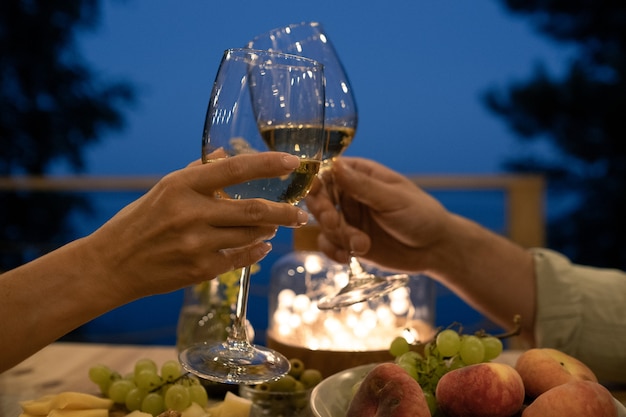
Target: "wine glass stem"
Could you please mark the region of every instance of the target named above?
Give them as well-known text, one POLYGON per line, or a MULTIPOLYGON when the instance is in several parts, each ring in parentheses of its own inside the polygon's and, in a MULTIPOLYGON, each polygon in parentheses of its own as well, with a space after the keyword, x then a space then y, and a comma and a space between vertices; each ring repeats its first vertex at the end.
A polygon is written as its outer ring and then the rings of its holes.
MULTIPOLYGON (((337 209, 340 223, 340 227, 345 226, 347 222, 341 208, 341 203, 338 189, 334 184, 334 172, 329 164, 321 177, 323 186, 325 186, 330 199, 333 204, 337 209)), ((349 241, 348 246, 350 254, 349 264, 349 275, 350 279, 356 279, 363 278, 364 274, 364 269, 356 256, 354 254, 349 241)))
POLYGON ((351 277, 354 278, 358 278, 363 276, 364 271, 362 266, 358 259, 358 258, 353 255, 350 256, 349 267, 349 272, 351 277))
POLYGON ((250 266, 242 268, 239 284, 239 288, 236 307, 235 314, 231 329, 229 333, 229 340, 236 342, 243 342, 248 343, 246 324, 247 307, 250 284, 250 266))

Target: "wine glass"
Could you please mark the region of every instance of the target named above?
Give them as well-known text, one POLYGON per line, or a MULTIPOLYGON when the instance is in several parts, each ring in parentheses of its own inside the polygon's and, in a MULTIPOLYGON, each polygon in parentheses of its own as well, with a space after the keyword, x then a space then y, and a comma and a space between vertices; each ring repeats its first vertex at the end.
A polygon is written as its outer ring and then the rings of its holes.
MULTIPOLYGON (((331 166, 333 161, 341 155, 351 143, 355 134, 358 120, 357 107, 353 92, 345 70, 328 36, 319 22, 303 22, 273 29, 248 41, 247 47, 301 55, 315 60, 323 64, 326 81, 325 96, 325 128, 326 142, 324 150, 323 161, 319 176, 329 195, 341 211, 339 196, 333 182, 331 166)), ((335 295, 322 297, 318 302, 318 308, 323 309, 341 308, 387 294, 392 291, 405 285, 409 279, 409 275, 403 274, 384 276, 371 274, 364 270, 357 257, 351 254, 349 264, 348 284, 335 295)), ((340 215, 341 222, 345 222, 344 216, 340 215)))
POLYGON ((250 48, 274 51, 302 56, 315 60, 324 65, 324 75, 326 80, 325 93, 325 124, 326 142, 324 146, 323 163, 322 170, 328 168, 334 159, 341 155, 351 143, 354 136, 358 120, 356 102, 348 78, 335 50, 321 24, 317 22, 302 22, 273 29, 250 40, 246 46, 250 48))
MULTIPOLYGON (((202 163, 210 163, 215 160, 240 154, 267 151, 281 151, 301 157, 301 165, 291 174, 284 177, 253 180, 221 189, 218 197, 231 199, 258 198, 295 204, 306 195, 321 165, 323 144, 324 100, 324 85, 323 66, 314 60, 294 55, 248 49, 228 49, 224 54, 214 84, 206 116, 202 140, 202 163)), ((180 352, 179 359, 185 369, 203 378, 216 382, 254 384, 278 378, 289 371, 290 363, 283 355, 268 348, 251 344, 246 333, 246 315, 250 275, 250 267, 244 267, 240 279, 239 290, 233 321, 226 341, 219 343, 198 343, 180 352)))

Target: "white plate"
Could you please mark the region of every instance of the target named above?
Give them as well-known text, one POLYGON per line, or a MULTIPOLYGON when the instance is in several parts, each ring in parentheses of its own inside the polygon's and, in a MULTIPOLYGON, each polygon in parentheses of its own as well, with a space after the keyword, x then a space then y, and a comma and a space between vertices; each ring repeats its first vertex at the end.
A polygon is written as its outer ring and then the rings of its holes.
MULTIPOLYGON (((310 400, 312 413, 314 417, 345 417, 352 394, 352 389, 355 383, 361 380, 377 364, 367 364, 337 373, 325 379, 316 386, 312 391, 310 400)), ((626 417, 626 407, 615 398, 615 402, 618 410, 618 417, 626 417)))
POLYGON ((312 391, 310 400, 313 416, 318 417, 345 417, 351 396, 354 384, 361 380, 372 369, 377 365, 375 364, 368 364, 341 371, 325 379, 316 386, 312 391))

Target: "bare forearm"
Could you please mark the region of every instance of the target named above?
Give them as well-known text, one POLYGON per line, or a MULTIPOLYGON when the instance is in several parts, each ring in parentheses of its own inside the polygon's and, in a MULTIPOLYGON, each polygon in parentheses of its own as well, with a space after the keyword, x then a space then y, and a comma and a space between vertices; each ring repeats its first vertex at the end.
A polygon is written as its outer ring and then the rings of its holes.
POLYGON ((523 248, 469 220, 455 215, 451 215, 450 228, 448 243, 437 249, 431 263, 435 267, 429 272, 471 305, 505 328, 511 327, 514 315, 521 315, 523 337, 532 343, 536 301, 534 265, 532 255, 523 248))
POLYGON ((111 294, 104 277, 95 263, 84 240, 79 240, 69 244, 58 250, 0 276, 0 318, 2 330, 0 341, 0 372, 4 371, 43 347, 88 321, 98 316, 113 307, 122 303, 123 294, 111 294))

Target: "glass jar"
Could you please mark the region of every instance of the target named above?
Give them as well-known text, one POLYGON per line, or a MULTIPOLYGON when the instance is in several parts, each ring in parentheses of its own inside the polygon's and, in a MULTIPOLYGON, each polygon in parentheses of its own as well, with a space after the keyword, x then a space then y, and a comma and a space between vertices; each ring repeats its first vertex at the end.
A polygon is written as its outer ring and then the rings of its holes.
MULTIPOLYGON (((391 341, 397 336, 403 336, 411 342, 427 342, 434 334, 436 286, 433 280, 423 275, 412 275, 407 286, 400 288, 385 296, 344 308, 332 310, 317 310, 317 302, 322 296, 334 294, 347 283, 348 266, 333 261, 317 250, 317 237, 320 228, 315 224, 294 230, 294 251, 280 258, 272 267, 269 297, 269 321, 267 337, 268 345, 288 356, 303 359, 307 365, 321 370, 325 376, 353 366, 391 359, 388 352, 391 341)), ((394 272, 378 269, 366 263, 362 264, 368 272, 389 275, 394 272)))
POLYGON ((260 390, 250 385, 240 385, 239 390, 239 396, 252 402, 251 412, 249 417, 312 417, 312 412, 309 404, 312 389, 299 391, 283 392, 273 392, 260 390))

